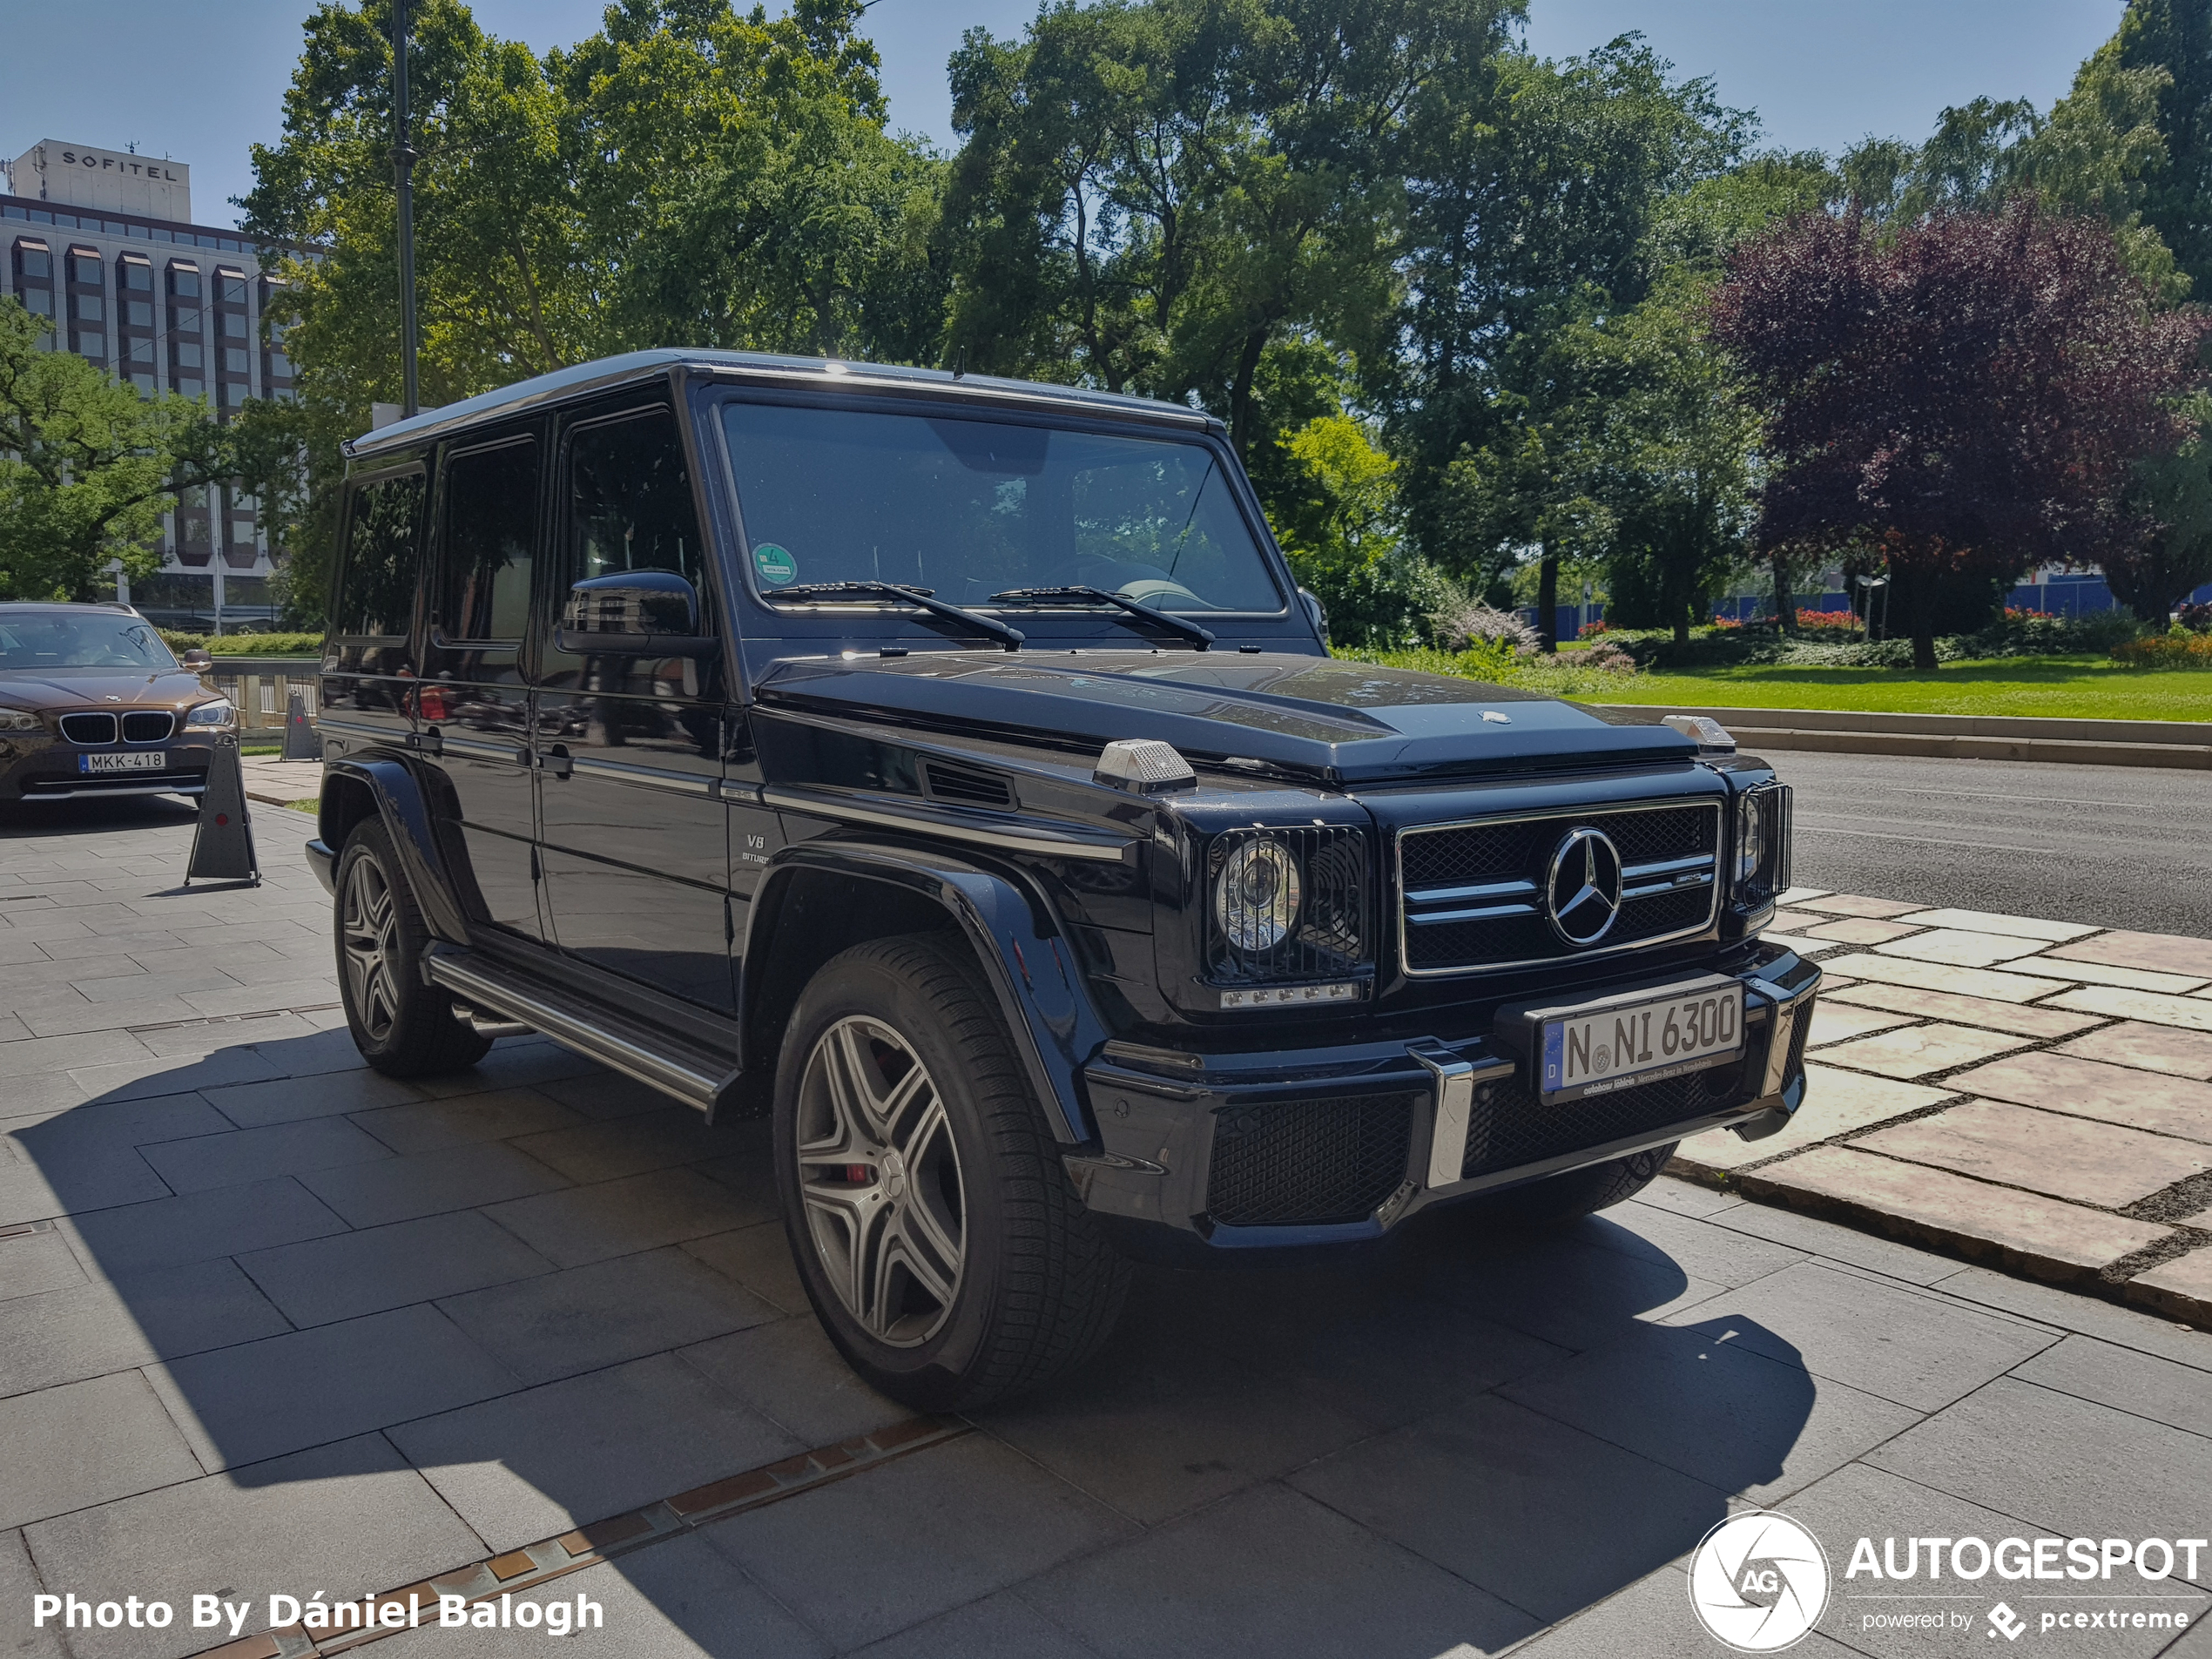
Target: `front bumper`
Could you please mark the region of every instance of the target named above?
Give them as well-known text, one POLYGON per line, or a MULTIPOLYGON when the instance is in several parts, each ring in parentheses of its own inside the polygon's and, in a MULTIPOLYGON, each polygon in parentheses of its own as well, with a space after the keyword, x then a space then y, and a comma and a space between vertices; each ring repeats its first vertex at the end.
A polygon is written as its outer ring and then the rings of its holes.
POLYGON ((211 743, 182 738, 172 738, 161 746, 165 765, 158 770, 87 774, 79 771, 79 756, 102 752, 44 737, 34 743, 12 737, 0 741, 0 800, 30 802, 169 795, 197 796, 202 792, 213 753, 211 743))
POLYGON ((1804 1099, 1804 1042, 1821 974, 1817 966, 1780 946, 1758 946, 1730 973, 1744 988, 1745 1054, 1725 1066, 1561 1104, 1539 1104, 1526 1062, 1492 1028, 1396 1042, 1259 1055, 1199 1056, 1115 1044, 1084 1072, 1102 1146, 1067 1155, 1065 1162, 1084 1202, 1133 1248, 1181 1244, 1229 1250, 1348 1243, 1379 1237, 1423 1209, 1624 1156, 1724 1125, 1756 1139, 1780 1130, 1804 1099))

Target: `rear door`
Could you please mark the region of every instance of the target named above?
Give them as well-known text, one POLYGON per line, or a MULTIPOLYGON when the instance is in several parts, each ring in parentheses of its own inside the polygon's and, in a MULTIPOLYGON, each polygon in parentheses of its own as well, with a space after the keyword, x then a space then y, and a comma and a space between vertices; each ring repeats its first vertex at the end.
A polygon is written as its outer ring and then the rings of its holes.
POLYGON ((319 727, 333 756, 374 745, 411 747, 414 735, 413 693, 418 679, 414 640, 423 546, 428 472, 420 460, 412 459, 348 480, 341 567, 323 666, 319 727))
POLYGON ((597 411, 563 424, 556 488, 555 551, 534 624, 541 638, 536 706, 543 894, 553 937, 563 950, 716 1011, 733 1010, 726 810, 718 794, 724 764, 722 657, 658 658, 562 652, 553 631, 570 583, 620 571, 669 570, 698 589, 702 626, 718 631, 720 611, 673 408, 658 401, 597 411))
POLYGON ((535 872, 535 775, 531 765, 529 695, 521 658, 530 613, 533 572, 539 557, 545 480, 543 426, 536 422, 448 448, 440 467, 433 575, 428 591, 422 682, 418 698, 423 747, 436 757, 450 782, 481 908, 471 907, 475 919, 531 938, 543 937, 535 872))

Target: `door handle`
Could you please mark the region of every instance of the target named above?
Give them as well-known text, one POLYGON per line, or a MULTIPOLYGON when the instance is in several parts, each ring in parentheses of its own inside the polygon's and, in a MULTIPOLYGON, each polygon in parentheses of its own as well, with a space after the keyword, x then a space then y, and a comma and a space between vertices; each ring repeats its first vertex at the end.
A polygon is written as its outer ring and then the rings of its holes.
POLYGON ((556 745, 542 753, 538 764, 542 769, 556 778, 567 779, 573 773, 573 761, 565 746, 556 745))
POLYGON ((432 726, 411 738, 412 745, 421 752, 434 758, 442 757, 443 738, 440 728, 432 726))

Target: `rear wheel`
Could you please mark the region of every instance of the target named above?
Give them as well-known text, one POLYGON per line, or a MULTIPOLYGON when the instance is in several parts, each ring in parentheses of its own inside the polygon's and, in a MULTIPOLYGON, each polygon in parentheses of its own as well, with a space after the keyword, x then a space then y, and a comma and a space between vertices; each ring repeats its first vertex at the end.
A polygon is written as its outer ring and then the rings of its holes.
POLYGON ((1125 1292, 1128 1273, 1076 1196, 999 1012, 959 953, 929 934, 862 943, 826 963, 802 995, 786 1030, 775 1086, 775 1157, 790 1242, 808 1295, 826 1330, 852 1366, 880 1391, 921 1410, 959 1410, 1034 1387, 1085 1359, 1110 1332, 1125 1292))
POLYGON ((1521 1226, 1559 1225, 1624 1202, 1649 1184, 1663 1170, 1678 1143, 1669 1144, 1521 1185, 1480 1200, 1472 1206, 1484 1219, 1521 1226))
POLYGON ((454 1015, 451 995, 423 982, 420 963, 429 937, 381 821, 371 816, 354 829, 335 867, 334 916, 341 998, 355 1046, 370 1066, 388 1075, 407 1078, 463 1069, 482 1059, 491 1042, 454 1015))

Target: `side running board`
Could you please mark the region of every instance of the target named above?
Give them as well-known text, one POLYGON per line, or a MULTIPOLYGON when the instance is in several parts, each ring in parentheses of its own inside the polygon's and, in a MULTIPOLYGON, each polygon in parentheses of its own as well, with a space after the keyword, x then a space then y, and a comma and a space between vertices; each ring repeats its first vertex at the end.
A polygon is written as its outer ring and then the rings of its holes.
POLYGON ((736 1084, 741 1074, 725 1059, 664 1032, 612 1018, 573 993, 475 955, 462 955, 434 949, 424 961, 430 981, 453 992, 479 1014, 489 1011, 538 1031, 557 1042, 713 1116, 715 1108, 736 1084))

